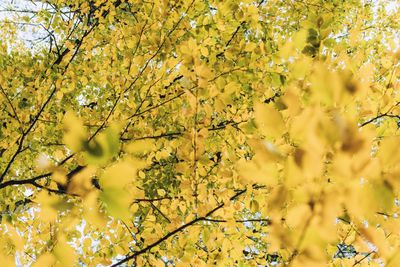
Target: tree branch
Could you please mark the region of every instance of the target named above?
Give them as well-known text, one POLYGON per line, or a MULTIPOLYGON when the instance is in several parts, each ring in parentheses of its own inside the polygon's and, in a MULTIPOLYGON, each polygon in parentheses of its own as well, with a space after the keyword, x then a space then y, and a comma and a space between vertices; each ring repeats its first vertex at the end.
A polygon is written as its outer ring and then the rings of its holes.
MULTIPOLYGON (((189 227, 201 221, 207 221, 209 216, 210 216, 217 211, 225 206, 225 203, 222 203, 206 213, 205 215, 194 219, 170 232, 158 240, 140 250, 127 255, 126 256, 125 258, 112 265, 111 267, 115 267, 127 262, 136 257, 149 251, 153 248, 180 232, 189 227)), ((238 191, 237 192, 237 193, 230 198, 230 202, 236 199, 247 191, 247 189, 243 189, 238 191)), ((260 187, 254 186, 252 187, 254 188, 258 188, 260 187)))
POLYGON ((377 120, 384 117, 396 118, 400 120, 400 115, 395 115, 387 113, 382 113, 384 114, 381 114, 375 117, 370 119, 359 125, 360 128, 365 126, 371 123, 372 123, 377 120))

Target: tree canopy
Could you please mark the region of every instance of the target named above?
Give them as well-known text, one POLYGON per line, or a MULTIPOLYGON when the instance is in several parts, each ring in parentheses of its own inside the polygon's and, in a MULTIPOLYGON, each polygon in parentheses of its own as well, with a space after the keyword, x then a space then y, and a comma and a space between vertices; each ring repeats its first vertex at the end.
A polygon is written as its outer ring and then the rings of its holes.
POLYGON ((399 182, 400 112, 399 73, 400 1, 350 0, 230 0, 224 1, 202 0, 31 0, 3 1, 0 8, 0 266, 8 266, 310 266, 400 266, 399 182))

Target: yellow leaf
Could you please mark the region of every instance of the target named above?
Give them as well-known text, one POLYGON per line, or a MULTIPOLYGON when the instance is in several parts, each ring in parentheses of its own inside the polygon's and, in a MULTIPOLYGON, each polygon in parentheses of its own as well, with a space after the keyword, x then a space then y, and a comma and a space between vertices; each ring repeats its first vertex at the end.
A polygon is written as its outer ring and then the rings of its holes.
POLYGON ((391 67, 392 63, 392 57, 388 56, 385 57, 384 56, 381 60, 381 63, 384 68, 389 69, 391 67))
POLYGON ((47 253, 43 253, 45 254, 40 255, 38 259, 33 263, 32 267, 35 267, 54 266, 57 260, 53 254, 47 253))
POLYGON ((259 210, 259 203, 255 200, 251 200, 250 203, 250 210, 253 212, 258 212, 259 210))
POLYGON ((94 175, 96 170, 95 168, 91 166, 87 166, 82 170, 72 177, 67 189, 67 192, 74 195, 83 196, 87 195, 93 188, 92 181, 92 179, 94 175))
POLYGON ((389 258, 388 256, 388 259, 385 265, 387 267, 395 267, 400 266, 400 252, 398 248, 395 254, 394 252, 389 258))
POLYGON ((99 228, 101 228, 106 226, 106 221, 105 216, 99 212, 99 206, 98 202, 99 192, 97 191, 93 191, 86 195, 83 199, 83 218, 90 224, 95 226, 99 228))
POLYGON ((87 134, 83 124, 81 120, 71 111, 67 111, 64 117, 64 124, 66 132, 65 132, 63 140, 66 145, 74 152, 78 152, 83 146, 87 138, 87 134))
POLYGON ((53 194, 49 194, 49 193, 45 191, 40 191, 36 196, 34 200, 34 202, 40 204, 40 207, 39 218, 43 220, 43 221, 50 222, 55 221, 57 217, 58 211, 65 211, 67 210, 73 205, 67 202, 61 197, 53 194))
POLYGON ((126 151, 126 152, 134 154, 140 154, 138 155, 144 154, 154 149, 155 144, 154 140, 150 139, 146 139, 142 140, 134 141, 128 144, 125 149, 126 151))
POLYGON ((400 154, 398 150, 398 149, 400 145, 400 137, 396 136, 392 137, 386 137, 381 141, 378 154, 378 158, 380 159, 382 165, 385 166, 391 166, 399 163, 400 158, 400 154))
POLYGON ((237 164, 237 168, 238 172, 243 179, 248 182, 264 184, 272 185, 277 183, 277 172, 278 170, 275 162, 266 162, 259 159, 257 155, 250 161, 243 160, 239 160, 237 164))
POLYGON ((67 181, 66 171, 60 170, 55 170, 52 174, 51 179, 52 177, 52 180, 59 184, 64 185, 68 182, 67 181))
POLYGON ((256 122, 262 134, 269 138, 275 139, 280 137, 284 133, 286 129, 282 116, 279 111, 269 105, 258 103, 255 108, 255 116, 256 122))
POLYGON ((65 238, 62 234, 57 237, 57 242, 55 247, 53 253, 57 259, 61 264, 61 266, 67 267, 74 266, 78 259, 78 257, 74 249, 68 244, 67 243, 65 238))
POLYGON ((88 80, 86 76, 82 76, 81 78, 81 82, 83 86, 86 86, 88 84, 88 80))
POLYGON ((307 220, 311 215, 311 210, 309 205, 307 204, 299 204, 301 205, 297 205, 294 207, 290 208, 287 214, 286 220, 288 225, 291 227, 296 228, 301 227, 305 224, 307 220))
POLYGON ((106 169, 105 173, 100 177, 100 184, 102 188, 110 188, 114 187, 118 188, 122 188, 128 183, 133 182, 136 176, 137 169, 130 163, 126 161, 122 161, 106 169))

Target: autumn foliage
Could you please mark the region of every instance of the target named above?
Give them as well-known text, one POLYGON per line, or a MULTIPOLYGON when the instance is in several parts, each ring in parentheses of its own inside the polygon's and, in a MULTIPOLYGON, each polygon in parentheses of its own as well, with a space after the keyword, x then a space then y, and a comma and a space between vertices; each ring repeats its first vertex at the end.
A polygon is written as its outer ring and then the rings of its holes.
POLYGON ((0 26, 0 266, 287 266, 400 266, 399 182, 400 168, 400 122, 399 50, 400 6, 399 1, 337 0, 238 0, 217 1, 199 0, 152 1, 132 0, 37 0, 1 1, 0 26))

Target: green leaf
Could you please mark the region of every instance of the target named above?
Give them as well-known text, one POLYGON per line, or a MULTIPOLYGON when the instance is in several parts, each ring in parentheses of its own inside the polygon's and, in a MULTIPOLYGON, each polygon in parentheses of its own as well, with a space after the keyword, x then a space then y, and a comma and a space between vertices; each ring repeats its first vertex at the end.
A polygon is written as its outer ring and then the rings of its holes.
POLYGON ((85 143, 84 148, 86 152, 86 159, 89 164, 100 165, 106 164, 108 162, 118 153, 119 149, 119 133, 117 127, 110 127, 100 134, 91 141, 85 143))

